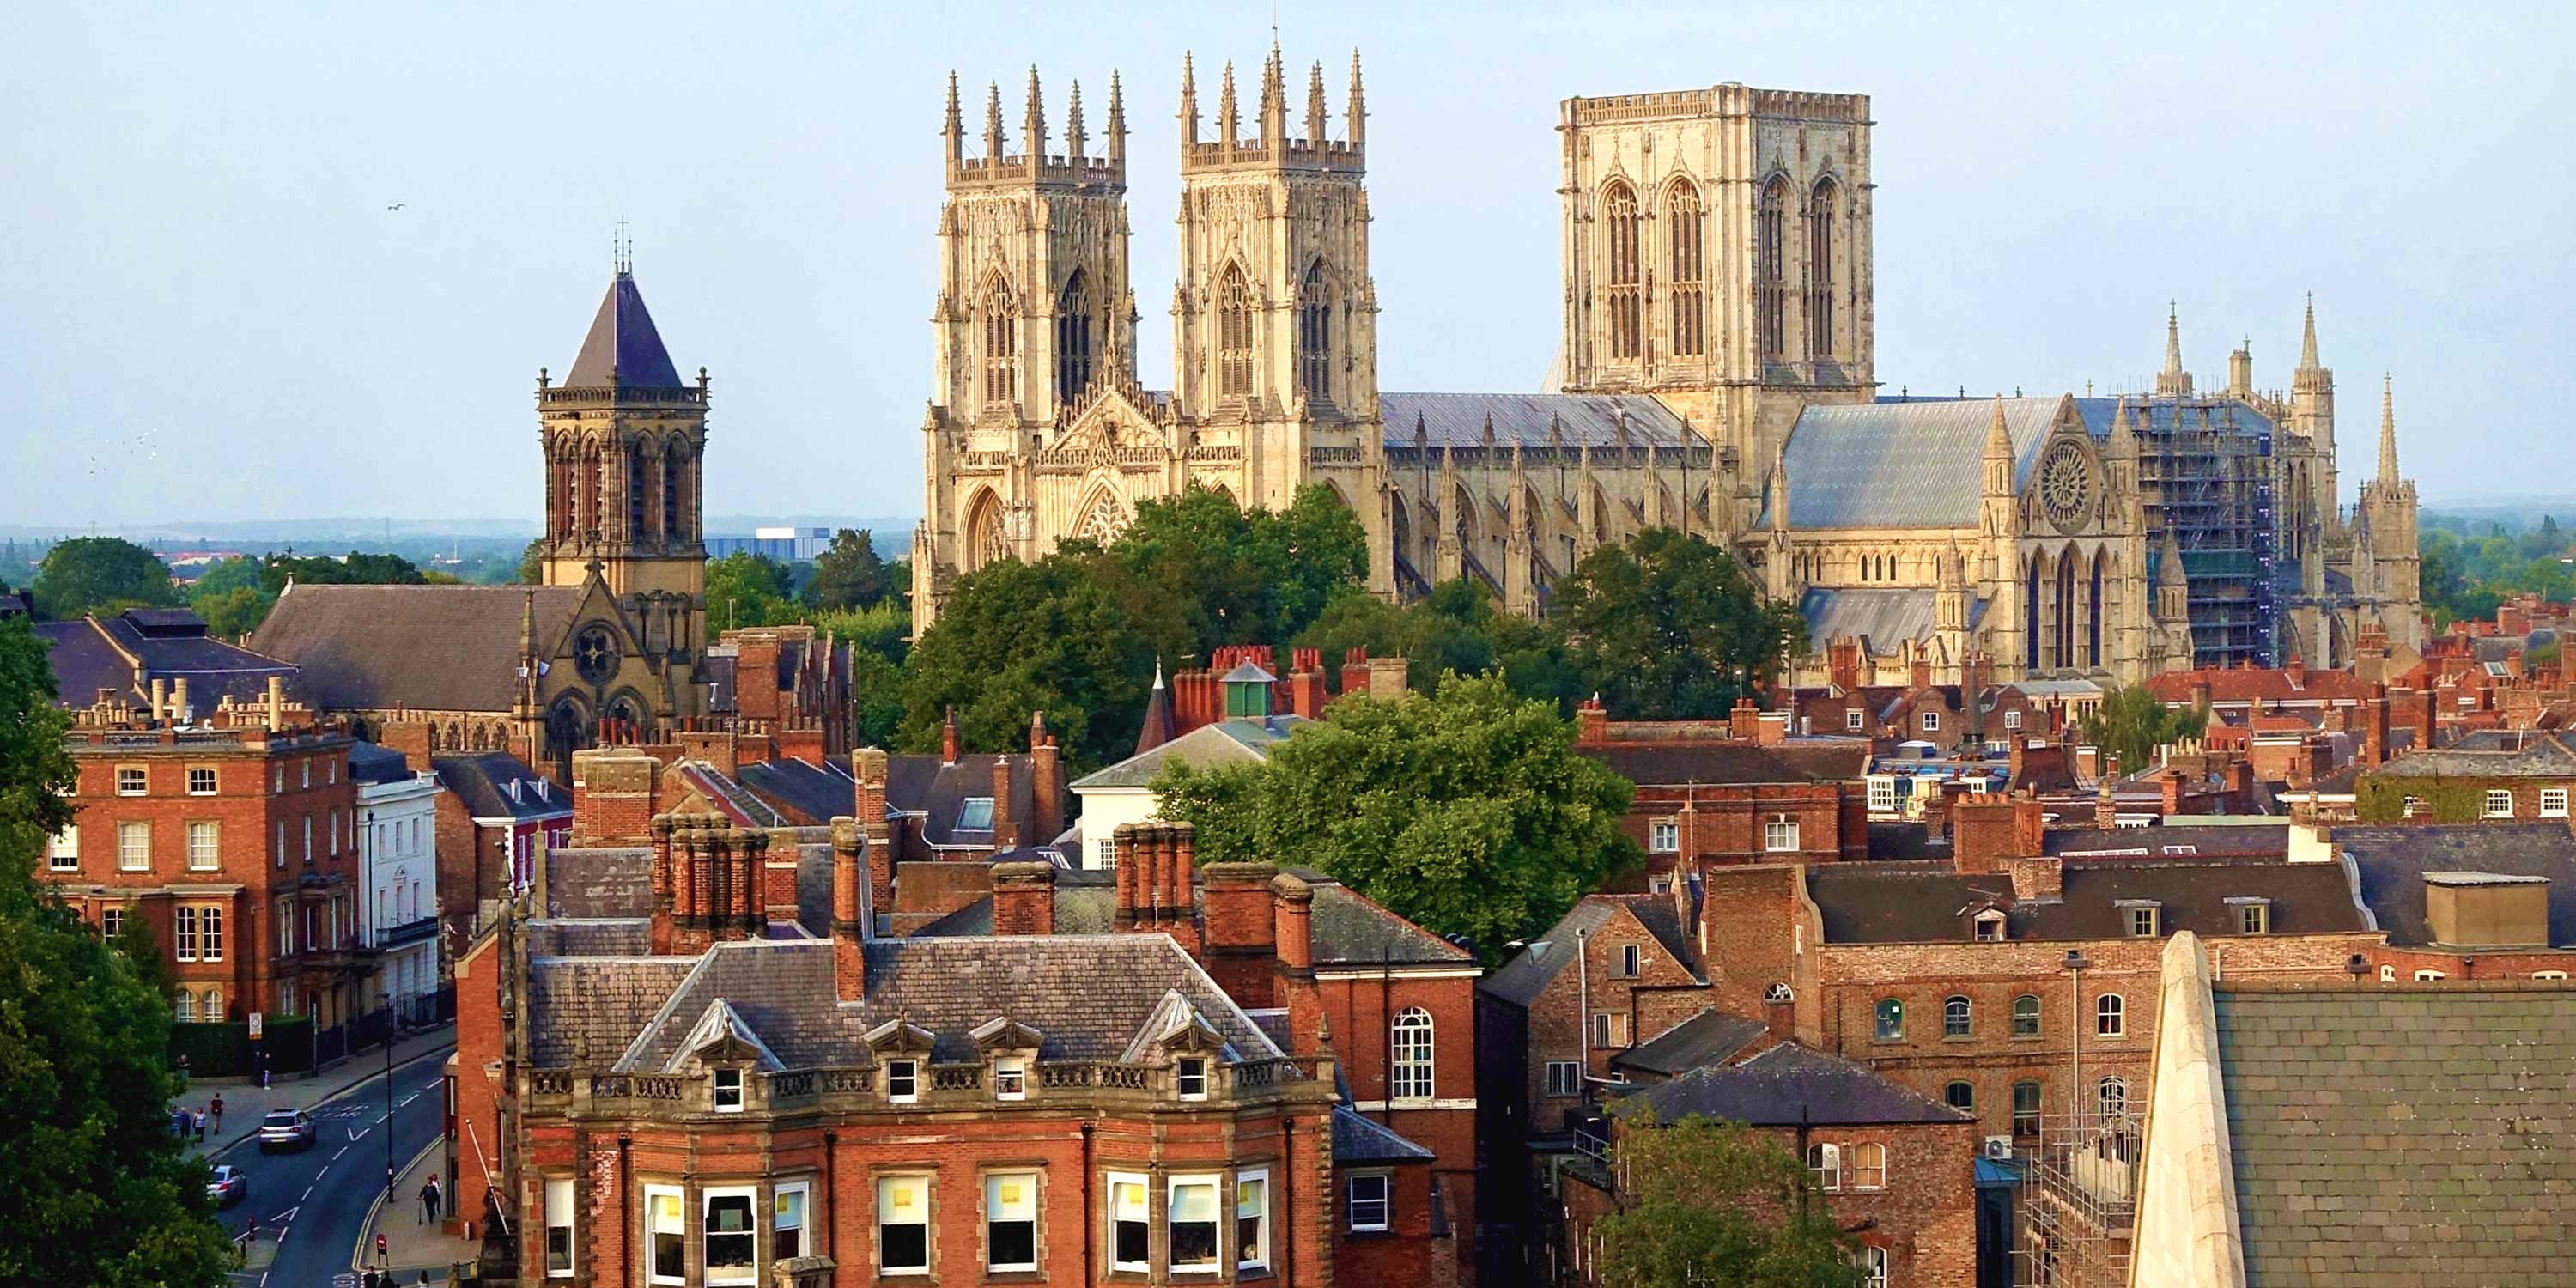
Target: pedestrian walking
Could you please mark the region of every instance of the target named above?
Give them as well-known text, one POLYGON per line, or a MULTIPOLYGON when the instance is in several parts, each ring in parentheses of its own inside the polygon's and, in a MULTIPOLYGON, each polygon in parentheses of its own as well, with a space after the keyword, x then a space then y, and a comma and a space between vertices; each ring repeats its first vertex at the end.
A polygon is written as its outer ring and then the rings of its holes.
POLYGON ((425 1181, 418 1193, 420 1204, 420 1224, 426 1225, 436 1218, 436 1180, 432 1178, 425 1181))
POLYGON ((266 1053, 262 1051, 258 1058, 260 1086, 263 1090, 270 1089, 270 1060, 266 1053))
POLYGON ((220 1134, 222 1116, 224 1107, 222 1098, 219 1093, 212 1097, 209 1108, 213 1117, 213 1125, 216 1131, 220 1134))
POLYGON ((205 1141, 207 1134, 207 1117, 205 1113, 201 1112, 194 1115, 194 1133, 197 1140, 201 1143, 205 1141))

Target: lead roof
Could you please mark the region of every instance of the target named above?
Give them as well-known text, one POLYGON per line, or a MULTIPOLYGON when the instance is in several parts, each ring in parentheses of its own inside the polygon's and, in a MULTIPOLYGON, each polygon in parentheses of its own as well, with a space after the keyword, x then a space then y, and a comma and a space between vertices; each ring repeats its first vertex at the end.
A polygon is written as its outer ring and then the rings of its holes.
POLYGON ((2335 828, 2331 839, 2353 866, 2363 900, 2393 945, 2415 946, 2432 944, 2423 886, 2427 875, 2472 872, 2549 879, 2547 918, 2549 940, 2552 945, 2576 945, 2576 840, 2565 823, 2495 823, 2335 828))

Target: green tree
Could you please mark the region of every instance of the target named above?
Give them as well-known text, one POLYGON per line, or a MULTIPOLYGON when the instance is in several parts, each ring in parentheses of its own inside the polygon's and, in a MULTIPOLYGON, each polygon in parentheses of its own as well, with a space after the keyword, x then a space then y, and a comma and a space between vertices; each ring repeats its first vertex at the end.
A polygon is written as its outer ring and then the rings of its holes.
POLYGON ((515 579, 516 584, 529 585, 543 584, 543 555, 547 542, 542 536, 530 540, 522 550, 515 579))
POLYGON ((794 619, 792 572, 784 565, 760 555, 747 552, 736 553, 708 562, 704 590, 708 614, 708 630, 711 636, 730 629, 775 624, 794 619))
POLYGON ((290 581, 301 584, 428 585, 428 577, 412 562, 394 554, 370 554, 351 550, 345 557, 272 555, 264 561, 261 571, 262 588, 272 596, 281 592, 290 581))
POLYGON ((1084 543, 1073 542, 1033 565, 1002 559, 957 580, 936 622, 915 640, 906 663, 900 746, 921 752, 938 748, 944 711, 955 708, 968 747, 997 750, 1024 747, 1031 713, 1042 710, 1076 770, 1100 766, 1132 752, 1157 656, 1183 656, 1190 638, 1163 593, 1137 585, 1110 557, 1084 543))
POLYGON ((845 610, 872 606, 888 598, 893 592, 889 567, 875 550, 870 534, 843 527, 836 532, 829 547, 814 560, 813 574, 805 589, 805 604, 820 610, 845 610))
POLYGON ((1644 1114, 1625 1115, 1619 1144, 1620 1180, 1616 1209, 1593 1227, 1600 1237, 1600 1281, 1625 1288, 1693 1288, 1721 1284, 1757 1288, 1859 1288, 1864 1282, 1857 1241, 1842 1231, 1806 1166, 1778 1143, 1734 1122, 1692 1116, 1661 1126, 1644 1114))
POLYGON ((874 653, 897 666, 903 662, 910 649, 911 617, 910 612, 890 598, 867 608, 842 611, 819 611, 806 614, 805 621, 860 650, 874 653))
POLYGON ((2190 707, 2169 707, 2143 686, 2113 688, 2079 723, 2080 736, 2132 770, 2151 764, 2156 747, 2181 739, 2201 737, 2206 727, 2206 715, 2190 707))
POLYGON ((0 1060, 0 1157, 8 1158, 8 1183, 0 1186, 0 1282, 156 1287, 224 1285, 233 1262, 230 1245, 204 1196, 205 1165, 187 1155, 169 1128, 167 1106, 181 1088, 166 1058, 171 1011, 128 956, 94 934, 33 875, 43 838, 71 821, 72 764, 61 743, 68 719, 52 705, 55 685, 41 646, 23 619, 0 620, 0 856, 0 1060))
POLYGON ((84 537, 64 541, 52 546, 38 569, 30 590, 35 610, 49 619, 64 620, 118 605, 177 607, 182 602, 166 565, 147 548, 117 537, 84 537))
POLYGON ((1437 584, 1428 599, 1394 604, 1353 585, 1331 600, 1313 623, 1294 639, 1295 646, 1317 648, 1328 666, 1337 666, 1353 647, 1365 649, 1370 657, 1406 659, 1410 685, 1419 692, 1431 693, 1444 673, 1481 674, 1495 666, 1496 653, 1492 632, 1494 612, 1483 585, 1463 579, 1437 584))
POLYGON ((1805 624, 1793 604, 1765 602, 1729 553, 1696 534, 1652 528, 1625 545, 1602 545, 1585 557, 1558 591, 1549 625, 1562 638, 1575 676, 1621 718, 1666 720, 1722 718, 1753 680, 1769 674, 1805 640, 1805 624))
POLYGON ((1339 589, 1359 583, 1366 571, 1366 536, 1356 516, 1327 485, 1302 487, 1285 511, 1239 508, 1228 495, 1193 484, 1179 496, 1140 503, 1134 520, 1108 549, 1140 586, 1153 587, 1181 612, 1191 634, 1191 651, 1203 656, 1217 646, 1245 643, 1275 644, 1294 637, 1316 619, 1339 589))
POLYGON ((1632 785, 1574 749, 1574 727, 1549 703, 1517 697, 1499 676, 1452 676, 1430 696, 1388 700, 1346 696, 1255 764, 1201 772, 1176 763, 1154 785, 1163 813, 1198 827, 1197 855, 1203 862, 1257 860, 1318 868, 1438 934, 1461 936, 1491 961, 1507 943, 1541 932, 1604 879, 1641 863, 1641 851, 1618 827, 1633 795, 1632 785))
POLYGON ((242 557, 219 561, 208 568, 188 589, 188 606, 207 622, 211 634, 223 637, 237 637, 255 631, 275 602, 274 594, 266 590, 260 560, 242 557))

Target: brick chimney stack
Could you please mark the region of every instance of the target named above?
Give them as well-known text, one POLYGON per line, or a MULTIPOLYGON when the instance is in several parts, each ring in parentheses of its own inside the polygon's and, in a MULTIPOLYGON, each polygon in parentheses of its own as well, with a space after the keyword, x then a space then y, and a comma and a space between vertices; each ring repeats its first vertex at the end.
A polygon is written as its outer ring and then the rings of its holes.
POLYGON ((1581 702, 1577 711, 1577 746, 1601 746, 1608 744, 1607 719, 1606 710, 1596 695, 1581 702))
POLYGON ((1194 958, 1204 958, 1202 933, 1193 899, 1196 882, 1194 825, 1186 821, 1164 824, 1169 856, 1165 905, 1168 913, 1165 928, 1194 958))
POLYGON ((1032 715, 1029 756, 1031 765, 1030 844, 1039 845, 1049 844, 1064 831, 1064 793, 1063 772, 1056 740, 1046 729, 1042 710, 1032 715))
POLYGON ((1729 712, 1729 734, 1731 738, 1747 741, 1760 741, 1761 713, 1749 696, 1740 696, 1729 712))
POLYGON ((1283 872, 1271 882, 1280 996, 1274 1001, 1288 1010, 1291 1055, 1310 1056, 1321 1053, 1324 1018, 1319 990, 1314 977, 1311 931, 1313 888, 1303 879, 1283 872))
POLYGON ((2045 821, 2040 802, 2033 796, 1974 795, 1959 799, 1951 805, 1954 869, 1964 875, 1983 875, 2005 871, 2010 860, 2038 855, 2044 850, 2045 821))
POLYGON ((942 764, 947 765, 957 764, 960 754, 960 743, 958 723, 954 706, 949 706, 945 710, 942 732, 942 764))
POLYGON ((832 904, 831 935, 837 998, 847 1002, 863 1002, 865 977, 864 944, 874 934, 866 855, 867 839, 857 820, 835 817, 830 826, 832 853, 832 904))
POLYGON ((994 756, 992 774, 993 817, 992 824, 994 849, 996 853, 1018 848, 1021 844, 1019 830, 1012 807, 1012 769, 1010 756, 994 756))
POLYGON ((1277 921, 1272 906, 1271 882, 1278 875, 1275 866, 1263 863, 1213 863, 1204 870, 1202 923, 1205 941, 1205 965, 1220 987, 1244 1006, 1256 1008, 1274 1005, 1277 921))
POLYGON ((2107 760, 2104 771, 2099 780, 2095 805, 2095 821, 2098 828, 2107 831, 2117 828, 2117 805, 2113 785, 2120 775, 2120 766, 2117 756, 2112 756, 2107 760))
POLYGON ((2405 709, 2414 730, 2414 750, 2429 750, 2433 748, 2436 723, 2437 692, 2429 688, 2413 691, 2405 709))
POLYGON ((991 865, 995 935, 1052 935, 1055 931, 1054 864, 1043 861, 1007 861, 991 865))
POLYGON ((2364 724, 2360 762, 2365 769, 2385 764, 2388 758, 2387 744, 2390 715, 2389 691, 2386 684, 2374 684, 2372 696, 2365 705, 2363 714, 2364 724))
POLYGON ((888 755, 883 749, 860 748, 852 752, 852 770, 856 785, 856 823, 863 838, 868 881, 863 892, 864 912, 872 925, 878 899, 890 897, 893 887, 895 860, 891 821, 887 813, 888 755))
POLYGON ((1321 663, 1319 650, 1312 648, 1292 649, 1292 666, 1287 682, 1288 709, 1291 713, 1309 719, 1321 719, 1327 696, 1326 676, 1321 663))

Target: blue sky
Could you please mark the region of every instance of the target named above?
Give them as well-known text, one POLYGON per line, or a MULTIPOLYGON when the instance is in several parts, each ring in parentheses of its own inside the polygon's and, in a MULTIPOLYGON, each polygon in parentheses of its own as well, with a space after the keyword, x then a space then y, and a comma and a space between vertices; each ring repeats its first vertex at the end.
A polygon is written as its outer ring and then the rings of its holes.
MULTIPOLYGON (((1001 80, 1015 151, 1023 79, 1036 61, 1058 126, 1068 80, 1081 79, 1097 132, 1111 68, 1126 85, 1142 376, 1167 379, 1179 61, 1256 63, 1269 44, 1273 5, 945 5, 809 6, 35 6, 15 15, 0 134, 0 374, 17 406, 0 423, 0 520, 76 524, 315 515, 537 516, 532 390, 537 367, 566 368, 605 283, 613 222, 631 220, 638 277, 678 364, 714 375, 710 513, 917 513, 944 76, 1001 80)), ((2569 130, 2560 100, 2569 6, 2455 7, 2436 22, 2397 6, 1638 6, 1319 3, 1275 8, 1291 67, 1322 60, 1336 88, 1355 44, 1366 59, 1384 388, 1533 390, 1557 342, 1557 103, 1562 97, 1742 83, 1873 95, 1879 375, 1889 389, 2075 391, 2143 385, 2160 361, 2166 299, 2180 299, 2188 365, 2214 383, 2233 344, 2250 335, 2261 385, 2287 385, 2303 291, 2316 291, 2325 359, 2339 373, 2346 482, 2372 469, 2379 373, 2396 373, 2402 455, 2431 500, 2567 490, 2563 430, 2533 413, 2571 335, 2569 130)))

